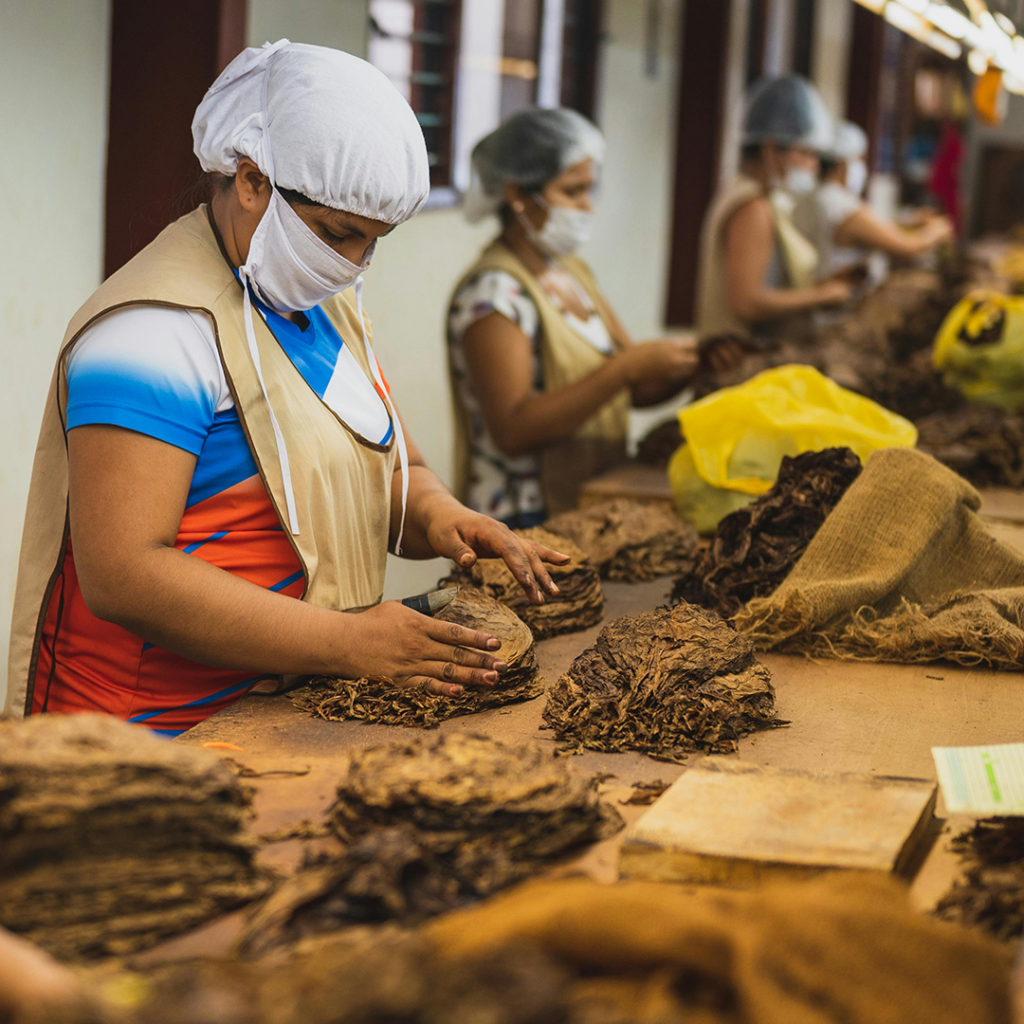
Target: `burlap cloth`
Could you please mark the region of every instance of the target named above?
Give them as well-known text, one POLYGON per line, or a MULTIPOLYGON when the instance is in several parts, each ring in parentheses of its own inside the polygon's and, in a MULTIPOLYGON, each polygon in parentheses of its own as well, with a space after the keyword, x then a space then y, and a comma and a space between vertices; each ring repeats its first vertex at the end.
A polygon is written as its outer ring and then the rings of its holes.
POLYGON ((984 664, 1008 670, 1024 669, 1024 556, 993 537, 977 514, 981 497, 967 482, 929 456, 914 450, 893 448, 876 452, 820 529, 789 576, 771 596, 750 601, 735 619, 737 628, 752 638, 759 650, 777 649, 838 658, 878 661, 923 662, 944 659, 967 665, 984 664))

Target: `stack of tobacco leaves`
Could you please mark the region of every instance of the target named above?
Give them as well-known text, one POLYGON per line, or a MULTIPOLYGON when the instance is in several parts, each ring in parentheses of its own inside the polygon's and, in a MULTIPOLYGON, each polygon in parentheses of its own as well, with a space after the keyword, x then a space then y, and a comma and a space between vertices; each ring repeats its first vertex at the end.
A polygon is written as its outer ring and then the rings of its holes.
POLYGON ((992 407, 977 405, 968 405, 949 412, 939 412, 918 421, 919 438, 918 447, 928 453, 975 485, 980 487, 993 486, 1024 487, 1024 414, 1014 414, 992 407))
POLYGON ((0 722, 0 923, 64 960, 84 959, 139 950, 262 895, 269 883, 254 865, 255 844, 243 830, 250 816, 249 795, 226 765, 213 754, 170 742, 106 716, 85 714, 69 716, 37 716, 24 721, 0 722))
POLYGON ((434 617, 440 621, 451 622, 491 634, 503 642, 498 654, 507 664, 508 669, 494 688, 467 688, 459 697, 439 696, 416 689, 399 689, 390 680, 364 678, 357 680, 317 677, 291 697, 297 705, 317 717, 333 721, 359 720, 381 724, 420 728, 435 728, 444 720, 538 697, 543 693, 543 680, 539 677, 533 637, 529 629, 513 612, 481 591, 464 586, 452 602, 434 617))
POLYGON ((860 460, 849 448, 836 448, 784 458, 775 485, 753 503, 723 518, 708 546, 704 548, 692 570, 675 580, 672 595, 673 602, 683 601, 709 607, 730 618, 749 600, 770 594, 785 579, 827 517, 862 470, 860 460))
POLYGON ((956 838, 951 845, 965 863, 966 874, 937 904, 936 913, 945 919, 982 928, 1001 940, 1018 939, 1024 934, 1024 818, 1009 817, 981 820, 956 838))
POLYGON ((967 404, 963 393, 945 383, 940 372, 933 367, 931 351, 922 351, 913 355, 904 363, 889 363, 883 369, 866 377, 860 390, 878 404, 915 422, 933 413, 946 414, 967 404))
POLYGON ((259 908, 247 927, 241 946, 252 953, 294 938, 331 931, 349 923, 422 919, 482 898, 540 871, 546 863, 579 846, 609 837, 622 827, 618 812, 598 800, 596 781, 571 773, 567 761, 533 742, 514 746, 469 733, 454 732, 363 749, 351 755, 328 821, 346 847, 340 858, 306 868, 287 882, 259 908))
POLYGON ((603 629, 596 643, 583 652, 549 692, 544 717, 564 746, 577 752, 584 748, 608 752, 638 750, 664 760, 678 761, 696 749, 718 754, 736 751, 736 739, 758 729, 786 724, 776 718, 774 693, 768 669, 755 659, 752 642, 739 635, 716 614, 691 604, 620 618, 603 629))
POLYGON ((563 513, 548 520, 544 527, 555 533, 570 537, 585 553, 602 578, 626 582, 640 582, 689 569, 700 540, 695 529, 680 519, 668 506, 661 503, 648 503, 619 498, 563 513))
POLYGON ((637 461, 643 464, 662 468, 666 468, 675 452, 683 443, 681 428, 678 417, 674 417, 653 427, 639 442, 636 457, 637 461))
POLYGON ((545 595, 545 604, 537 606, 530 603, 523 589, 502 559, 481 559, 469 570, 458 569, 440 584, 470 584, 509 608, 529 627, 537 640, 585 629, 599 622, 603 613, 604 597, 598 573, 589 563, 583 551, 569 538, 556 535, 541 527, 516 531, 517 535, 570 556, 570 561, 564 566, 552 565, 546 566, 559 591, 558 596, 545 595))

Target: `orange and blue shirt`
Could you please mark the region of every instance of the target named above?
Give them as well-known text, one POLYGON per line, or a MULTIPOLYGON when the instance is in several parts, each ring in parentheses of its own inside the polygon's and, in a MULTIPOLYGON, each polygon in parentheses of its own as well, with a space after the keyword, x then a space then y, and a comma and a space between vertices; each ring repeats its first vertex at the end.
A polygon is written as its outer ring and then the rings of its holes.
MULTIPOLYGON (((306 586, 301 564, 277 517, 250 450, 224 374, 212 326, 206 317, 186 310, 144 305, 115 310, 83 333, 68 358, 67 430, 98 424, 113 425, 156 438, 193 454, 197 458, 175 548, 277 593, 300 599, 306 586)), ((45 617, 33 689, 32 713, 102 711, 170 736, 177 735, 241 697, 266 676, 200 664, 166 650, 114 624, 98 619, 87 608, 78 584, 70 539, 45 617)), ((259 305, 261 315, 301 375, 322 400, 333 379, 332 395, 341 393, 346 421, 366 436, 388 444, 392 428, 384 401, 360 369, 326 314, 318 307, 307 312, 301 326, 259 305)))

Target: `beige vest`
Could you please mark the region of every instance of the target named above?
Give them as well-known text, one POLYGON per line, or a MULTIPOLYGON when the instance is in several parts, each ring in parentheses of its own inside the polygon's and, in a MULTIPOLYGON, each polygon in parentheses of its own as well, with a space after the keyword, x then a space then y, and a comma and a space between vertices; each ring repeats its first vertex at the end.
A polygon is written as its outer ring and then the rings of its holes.
MULTIPOLYGON (((150 245, 109 278, 73 317, 63 341, 47 399, 33 468, 20 559, 9 653, 7 712, 21 716, 30 706, 42 623, 63 559, 68 533, 68 471, 64 413, 67 402, 66 358, 83 331, 103 315, 123 306, 145 304, 189 309, 206 315, 212 323, 229 388, 261 477, 280 521, 300 560, 305 577, 304 601, 338 610, 364 608, 378 603, 382 594, 390 527, 390 497, 396 452, 393 436, 385 448, 357 435, 317 397, 258 315, 254 322, 267 392, 287 443, 300 530, 294 537, 288 528, 281 471, 270 416, 248 348, 243 319, 243 293, 217 241, 204 205, 167 227, 150 245)), ((325 302, 322 307, 368 378, 373 380, 351 291, 325 302)))
MULTIPOLYGON (((580 487, 588 480, 625 460, 630 403, 629 393, 623 390, 576 430, 574 436, 549 446, 541 452, 541 482, 547 513, 552 514, 576 507, 580 487)), ((515 277, 538 310, 541 333, 541 356, 545 390, 554 391, 580 379, 600 368, 610 358, 580 336, 567 322, 564 315, 534 275, 510 249, 499 240, 491 244, 456 286, 455 293, 468 281, 486 271, 501 270, 515 277)), ((453 386, 455 397, 456 452, 456 494, 463 500, 466 496, 470 471, 470 433, 469 416, 453 386)), ((579 258, 567 257, 559 262, 582 286, 612 335, 612 324, 607 305, 588 266, 579 258)))
MULTIPOLYGON (((762 185, 746 175, 740 175, 718 195, 705 218, 701 234, 698 285, 697 332, 702 337, 723 334, 750 334, 751 325, 737 318, 729 305, 726 275, 725 227, 732 216, 742 207, 765 194, 762 185)), ((788 211, 776 201, 771 206, 776 239, 790 287, 804 287, 812 282, 818 263, 817 249, 796 228, 788 211)), ((787 324, 791 324, 794 318, 787 318, 787 324)), ((776 325, 784 333, 786 328, 776 325)))

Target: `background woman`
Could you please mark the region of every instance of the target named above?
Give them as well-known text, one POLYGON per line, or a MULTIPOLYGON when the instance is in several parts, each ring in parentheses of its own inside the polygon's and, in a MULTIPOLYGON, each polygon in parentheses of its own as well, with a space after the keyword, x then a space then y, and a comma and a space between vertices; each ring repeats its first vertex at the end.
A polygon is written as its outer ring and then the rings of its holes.
POLYGON ((12 631, 8 708, 16 714, 96 710, 175 735, 240 697, 268 675, 377 676, 442 694, 458 694, 465 685, 494 685, 503 669, 495 638, 418 615, 396 602, 380 604, 388 545, 409 557, 448 556, 467 566, 479 555, 504 557, 535 603, 552 586, 540 559, 561 557, 518 540, 504 527, 460 505, 426 467, 402 426, 370 345, 358 282, 379 240, 418 211, 428 192, 428 161, 422 133, 408 104, 378 70, 344 52, 283 42, 242 52, 208 91, 192 123, 196 155, 218 182, 212 202, 176 222, 102 286, 74 317, 63 344, 45 412, 29 500, 12 631))
MULTIPOLYGON (((465 203, 469 220, 496 213, 502 230, 455 289, 447 319, 450 362, 457 417, 457 493, 472 507, 515 527, 535 525, 551 514, 574 506, 584 481, 624 460, 629 408, 659 403, 679 392, 699 362, 693 341, 667 340, 635 345, 600 290, 588 266, 574 254, 590 235, 595 190, 606 147, 598 128, 572 110, 532 108, 517 113, 477 144, 472 155, 474 182, 465 203)), ((730 352, 715 352, 713 359, 729 364, 730 352)))

